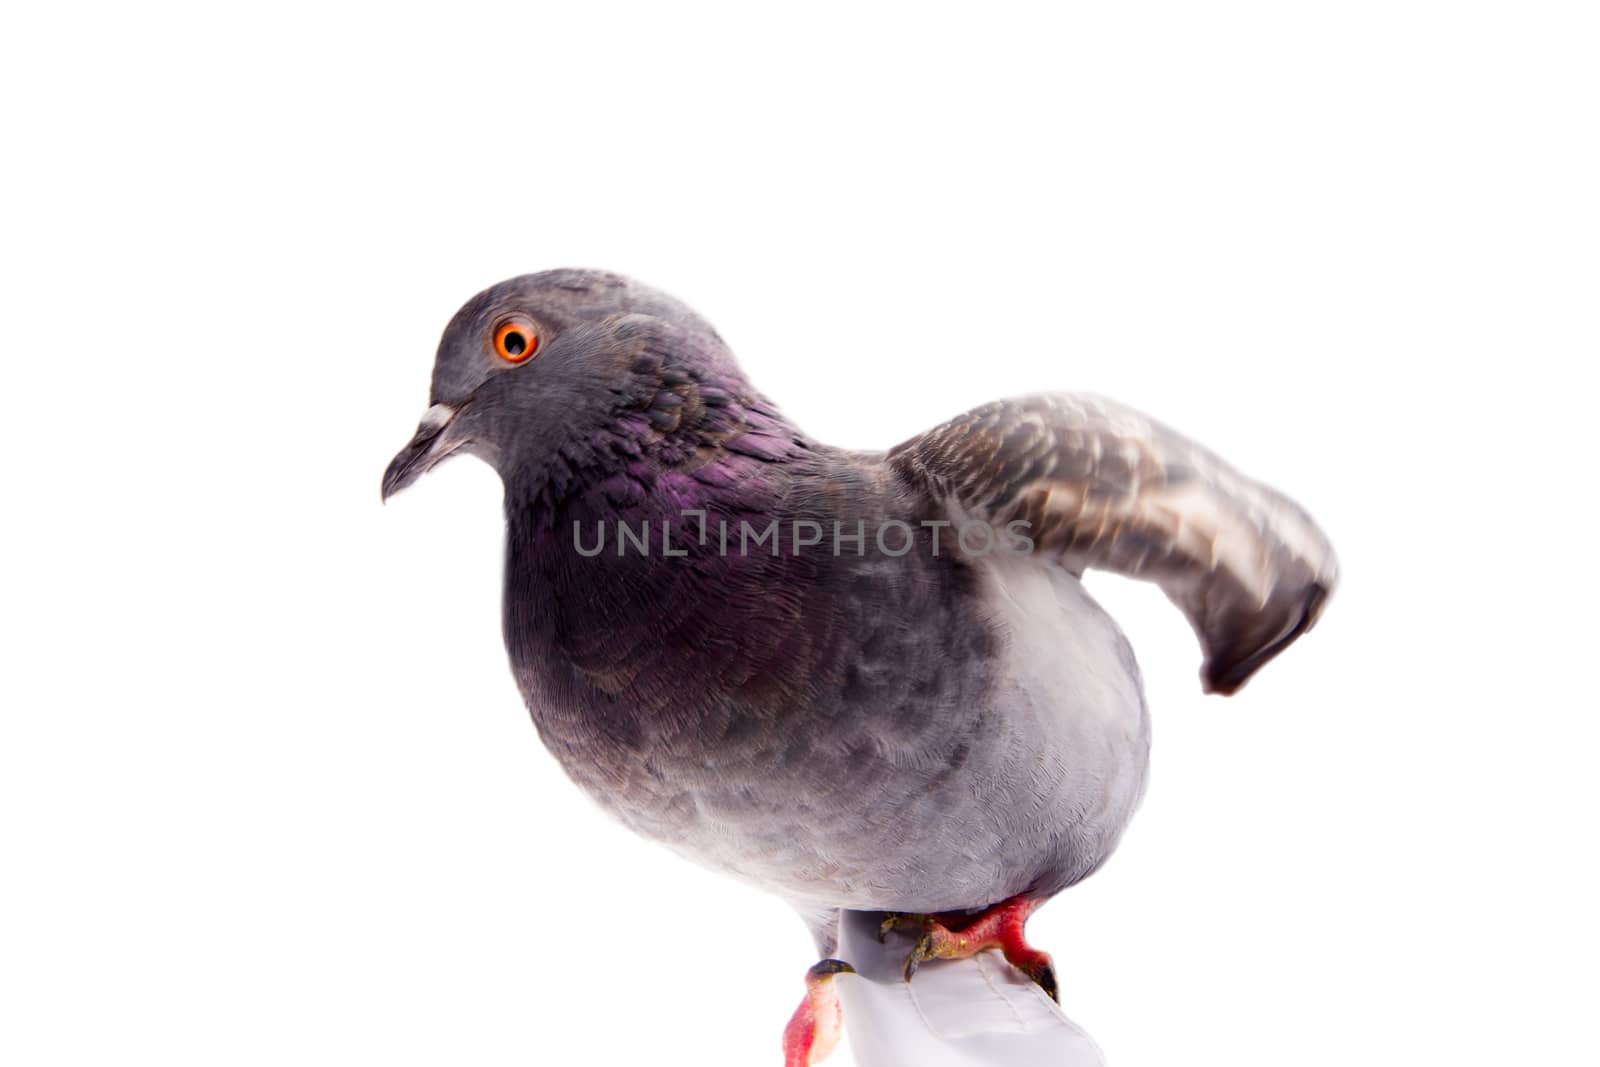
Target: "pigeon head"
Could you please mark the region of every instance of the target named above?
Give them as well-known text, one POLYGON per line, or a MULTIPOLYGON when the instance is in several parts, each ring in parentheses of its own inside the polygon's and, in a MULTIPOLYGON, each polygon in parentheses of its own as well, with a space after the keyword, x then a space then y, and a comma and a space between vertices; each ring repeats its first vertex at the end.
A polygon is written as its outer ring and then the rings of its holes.
POLYGON ((664 363, 692 366, 695 375, 738 380, 739 373, 723 342, 709 325, 680 301, 617 274, 588 270, 556 270, 516 277, 478 293, 455 314, 441 338, 433 371, 429 405, 411 441, 396 455, 383 476, 382 496, 387 499, 457 452, 475 455, 494 466, 508 484, 536 479, 564 447, 576 442, 592 442, 626 430, 650 428, 650 421, 628 416, 659 395, 664 363))

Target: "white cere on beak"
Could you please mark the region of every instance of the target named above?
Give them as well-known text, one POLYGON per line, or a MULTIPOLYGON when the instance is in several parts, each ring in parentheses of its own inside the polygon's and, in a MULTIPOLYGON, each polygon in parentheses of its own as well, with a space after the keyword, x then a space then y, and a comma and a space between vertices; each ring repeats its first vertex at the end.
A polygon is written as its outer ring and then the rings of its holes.
POLYGON ((449 423, 456 413, 456 409, 449 404, 434 404, 426 410, 419 421, 419 428, 430 429, 440 428, 449 423))

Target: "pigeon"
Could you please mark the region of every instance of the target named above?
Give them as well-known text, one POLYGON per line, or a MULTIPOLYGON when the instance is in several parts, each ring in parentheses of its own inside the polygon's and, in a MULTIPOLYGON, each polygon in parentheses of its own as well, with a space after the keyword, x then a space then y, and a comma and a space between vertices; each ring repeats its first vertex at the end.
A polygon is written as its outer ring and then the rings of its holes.
POLYGON ((1315 624, 1338 580, 1330 542, 1301 507, 1146 415, 1096 395, 1046 394, 987 403, 883 452, 846 451, 810 438, 752 385, 713 326, 677 299, 618 274, 565 268, 512 278, 473 296, 448 323, 438 347, 427 412, 382 478, 385 501, 453 454, 476 455, 501 475, 507 536, 502 627, 512 672, 542 741, 581 790, 637 834, 788 901, 809 927, 821 957, 782 1039, 786 1067, 819 1063, 842 1031, 834 977, 854 969, 836 956, 841 915, 872 913, 910 947, 902 971, 993 949, 1054 997, 1058 985, 1050 956, 1027 942, 1023 926, 1040 904, 1095 872, 1113 852, 1145 789, 1151 723, 1131 645, 1080 582, 1089 567, 1156 583, 1187 618, 1201 643, 1203 689, 1228 695, 1315 624))

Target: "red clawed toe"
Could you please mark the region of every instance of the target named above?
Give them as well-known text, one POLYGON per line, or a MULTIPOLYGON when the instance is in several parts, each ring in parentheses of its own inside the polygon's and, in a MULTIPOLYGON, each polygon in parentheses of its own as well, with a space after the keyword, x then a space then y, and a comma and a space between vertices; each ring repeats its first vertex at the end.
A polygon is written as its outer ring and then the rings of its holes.
POLYGON ((832 979, 838 973, 853 973, 854 969, 847 963, 834 959, 826 959, 811 967, 806 976, 806 994, 785 1028, 783 1037, 784 1067, 811 1067, 826 1058, 836 1046, 842 1031, 842 1011, 832 979))
POLYGON ((909 981, 923 961, 937 959, 966 959, 985 949, 998 948, 1007 960, 1034 980, 1053 998, 1059 999, 1051 956, 1027 943, 1024 931, 1026 920, 1042 901, 1025 897, 1016 897, 996 905, 969 921, 948 924, 930 918, 926 921, 924 932, 905 964, 905 976, 909 981))

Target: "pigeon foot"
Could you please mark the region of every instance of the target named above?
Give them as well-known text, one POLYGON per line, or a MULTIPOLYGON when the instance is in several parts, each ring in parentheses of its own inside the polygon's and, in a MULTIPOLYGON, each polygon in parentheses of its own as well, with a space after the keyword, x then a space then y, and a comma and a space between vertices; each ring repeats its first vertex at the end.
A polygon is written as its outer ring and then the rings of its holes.
POLYGON ((840 1037, 842 1026, 842 1010, 831 979, 839 973, 855 973, 851 964, 835 959, 824 959, 810 968, 805 978, 806 994, 785 1028, 783 1036, 784 1067, 809 1067, 822 1061, 832 1052, 840 1037))
POLYGON ((1053 999, 1059 1001, 1058 986, 1051 957, 1027 943, 1024 932, 1026 920, 1042 901, 1019 896, 998 904, 975 917, 956 919, 948 917, 890 915, 880 926, 880 940, 895 928, 914 923, 924 930, 904 966, 905 979, 910 981, 923 961, 939 959, 965 959, 989 948, 999 949, 1008 961, 1037 983, 1053 999))

